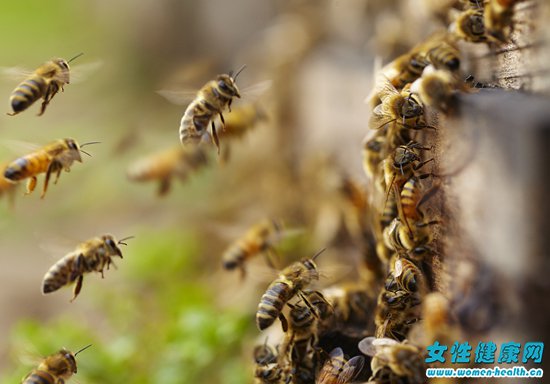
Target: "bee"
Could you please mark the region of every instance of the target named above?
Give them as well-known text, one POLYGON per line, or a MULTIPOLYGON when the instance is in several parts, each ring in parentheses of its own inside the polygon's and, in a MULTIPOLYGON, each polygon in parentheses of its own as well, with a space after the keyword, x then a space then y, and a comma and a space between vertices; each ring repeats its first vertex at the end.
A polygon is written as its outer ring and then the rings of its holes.
POLYGON ((202 147, 194 146, 178 146, 167 150, 163 150, 141 159, 131 165, 127 172, 128 178, 134 181, 159 181, 158 196, 165 196, 170 190, 173 178, 177 178, 184 182, 190 174, 207 165, 208 161, 207 155, 202 147))
POLYGON ((335 325, 342 328, 357 328, 362 327, 361 331, 368 331, 364 325, 372 323, 374 308, 376 303, 375 298, 370 295, 370 291, 362 284, 356 283, 349 283, 342 285, 334 286, 323 290, 326 299, 332 307, 334 321, 328 323, 327 328, 331 328, 335 325))
POLYGON ((29 108, 34 102, 40 98, 44 99, 38 116, 41 116, 50 102, 57 93, 64 90, 64 85, 70 83, 70 74, 69 63, 82 55, 82 52, 68 61, 64 59, 60 58, 53 59, 45 63, 35 70, 34 73, 17 86, 11 95, 10 102, 13 111, 6 114, 13 116, 29 108))
POLYGON ((386 132, 382 130, 377 131, 375 136, 367 140, 365 139, 363 143, 363 147, 362 151, 363 157, 363 169, 366 175, 373 180, 376 180, 378 175, 380 174, 380 165, 383 159, 384 155, 384 149, 386 141, 386 132))
POLYGON ((23 379, 22 384, 62 384, 72 376, 72 375, 77 373, 76 356, 77 355, 91 346, 91 344, 74 353, 74 354, 64 348, 59 351, 58 352, 47 357, 41 362, 37 368, 33 370, 23 379))
POLYGON ((114 264, 112 257, 117 256, 121 258, 123 257, 118 245, 127 245, 124 241, 132 237, 123 238, 117 242, 113 236, 109 235, 103 235, 88 240, 78 245, 75 251, 67 254, 52 266, 44 276, 42 284, 42 290, 43 294, 47 294, 57 290, 63 286, 70 284, 76 281, 71 302, 75 300, 79 293, 82 287, 83 279, 84 274, 93 271, 99 272, 103 278, 105 266, 109 270, 110 264, 114 264))
POLYGON ((273 244, 279 239, 282 229, 282 224, 279 220, 265 219, 251 227, 243 236, 233 242, 224 252, 222 257, 223 263, 223 267, 228 270, 232 270, 238 268, 241 272, 241 276, 243 279, 246 275, 245 263, 250 259, 260 254, 265 254, 269 265, 274 267, 270 257, 274 252, 273 244))
MULTIPOLYGON (((446 70, 450 72, 455 72, 459 70, 460 66, 460 53, 456 46, 452 42, 443 40, 439 42, 432 48, 427 51, 426 56, 427 59, 431 65, 438 69, 442 69, 446 70)), ((426 69, 427 65, 423 70, 423 73, 426 69)))
POLYGON ((440 224, 440 221, 436 220, 425 222, 420 221, 413 224, 403 224, 403 222, 398 216, 383 230, 384 240, 387 247, 398 252, 414 252, 419 251, 433 240, 433 231, 431 226, 440 224))
POLYGON ((88 154, 81 148, 98 142, 91 142, 80 145, 73 139, 59 139, 44 146, 27 155, 17 159, 9 164, 4 171, 4 177, 12 182, 16 182, 28 178, 26 195, 33 192, 37 183, 37 174, 46 173, 43 190, 41 195, 41 199, 45 196, 48 186, 51 174, 56 172, 56 184, 63 169, 68 173, 74 161, 82 162, 80 152, 88 154))
POLYGON ((484 11, 484 24, 487 35, 496 40, 502 43, 507 43, 513 30, 514 25, 513 24, 514 6, 519 0, 490 0, 485 4, 484 11))
POLYGON ((423 219, 425 214, 421 211, 420 207, 430 199, 439 189, 439 185, 435 185, 426 191, 424 191, 421 184, 421 180, 427 177, 435 175, 429 174, 422 174, 424 175, 414 176, 408 179, 403 185, 400 196, 400 203, 402 218, 402 220, 407 220, 410 225, 423 219))
POLYGON ((411 325, 418 321, 420 314, 417 306, 421 303, 420 296, 416 293, 407 292, 401 289, 389 290, 384 288, 379 294, 374 318, 376 329, 375 333, 377 337, 389 337, 400 340, 405 339, 411 325))
POLYGON ((242 104, 234 108, 231 112, 225 119, 224 129, 221 133, 221 136, 226 137, 239 138, 254 128, 258 123, 267 119, 267 115, 264 109, 256 103, 245 103, 247 104, 242 104))
POLYGON ((188 106, 181 120, 179 132, 181 144, 185 144, 191 142, 197 143, 208 135, 208 125, 211 125, 211 136, 219 152, 219 140, 214 121, 214 119, 218 114, 223 124, 225 124, 222 112, 227 108, 231 111, 231 104, 234 97, 241 97, 239 90, 235 82, 236 78, 245 67, 243 66, 233 77, 231 73, 218 75, 216 79, 208 82, 200 89, 196 97, 188 106))
POLYGON ((332 350, 328 359, 323 366, 315 383, 318 384, 344 384, 352 382, 356 376, 360 373, 363 368, 365 361, 364 356, 356 356, 348 360, 346 360, 342 349, 338 347, 332 350))
POLYGON ((382 73, 386 74, 391 84, 397 89, 402 89, 407 84, 411 83, 421 76, 423 70, 429 63, 424 55, 419 52, 413 50, 398 57, 382 69, 382 73))
POLYGON ((457 88, 457 82, 454 76, 446 70, 437 70, 430 66, 428 66, 421 77, 412 84, 411 91, 418 94, 423 103, 444 112, 447 111, 454 95, 454 92, 457 88))
POLYGON ((359 342, 358 348, 367 355, 372 357, 371 362, 372 375, 370 379, 379 382, 387 382, 391 383, 396 382, 400 379, 407 379, 406 383, 417 384, 421 384, 425 383, 425 377, 426 367, 423 354, 419 348, 411 344, 401 343, 392 339, 384 338, 367 337, 359 342))
MULTIPOLYGON (((391 281, 392 280, 396 282, 399 288, 409 293, 419 292, 421 293, 426 290, 426 285, 421 270, 411 261, 403 257, 397 257, 394 264, 391 281)), ((387 285, 385 289, 389 289, 387 285)))
POLYGON ((278 353, 276 349, 272 346, 267 343, 267 337, 264 344, 255 346, 253 353, 254 360, 256 364, 263 364, 261 365, 270 364, 276 362, 278 353))
POLYGON ((276 384, 289 382, 287 380, 287 372, 283 369, 276 363, 270 363, 268 364, 262 364, 256 365, 254 374, 255 378, 255 383, 260 384, 276 384))
MULTIPOLYGON (((392 124, 393 127, 398 126, 409 129, 420 129, 428 127, 424 121, 424 109, 421 102, 416 95, 407 90, 403 90, 399 92, 387 77, 383 76, 377 81, 376 92, 381 101, 374 109, 369 122, 369 127, 376 130, 382 128, 388 124, 392 124)), ((393 131, 387 134, 392 136, 393 131)))
POLYGON ((487 40, 486 33, 483 10, 477 9, 468 9, 460 14, 456 20, 454 26, 454 32, 456 36, 466 41, 475 43, 486 42, 487 40))
POLYGON ((285 328, 286 321, 282 315, 281 312, 285 304, 300 291, 306 287, 313 281, 319 279, 319 273, 314 260, 324 251, 324 249, 319 252, 309 259, 303 259, 290 265, 281 271, 278 278, 271 283, 261 298, 256 315, 256 323, 259 329, 263 330, 272 325, 276 318, 279 317, 283 323, 283 328, 285 328))
POLYGON ((443 344, 451 344, 456 340, 461 339, 459 330, 456 325, 456 321, 452 315, 449 301, 441 292, 432 292, 423 297, 422 308, 422 315, 423 321, 419 324, 422 334, 422 344, 426 346, 431 345, 433 342, 438 341, 443 344))

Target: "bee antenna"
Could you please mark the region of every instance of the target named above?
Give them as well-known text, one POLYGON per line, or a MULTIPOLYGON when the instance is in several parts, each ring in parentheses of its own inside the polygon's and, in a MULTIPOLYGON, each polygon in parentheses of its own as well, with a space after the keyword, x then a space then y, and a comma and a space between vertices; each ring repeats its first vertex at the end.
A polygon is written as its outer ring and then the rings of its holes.
POLYGON ((87 152, 81 149, 80 148, 80 152, 81 152, 89 156, 90 157, 92 157, 91 154, 90 154, 87 152))
MULTIPOLYGON (((235 81, 238 75, 246 68, 246 64, 242 66, 237 72, 233 78, 232 76, 233 81, 235 81)), ((230 72, 230 77, 232 73, 233 72, 230 72)))
POLYGON ((92 346, 92 344, 90 344, 86 346, 75 353, 74 354, 75 357, 77 355, 88 348, 92 346))
POLYGON ((312 260, 314 260, 327 249, 325 248, 322 249, 315 254, 311 259, 312 260))
POLYGON ((88 142, 80 145, 80 149, 81 148, 88 145, 97 144, 102 142, 96 141, 91 141, 93 142, 88 142))
POLYGON ((82 52, 78 54, 69 60, 68 59, 68 63, 72 62, 72 61, 81 56, 85 53, 82 52))
POLYGON ((118 242, 118 244, 127 245, 124 241, 130 239, 135 238, 135 236, 129 236, 127 237, 126 237, 122 239, 121 238, 118 242))

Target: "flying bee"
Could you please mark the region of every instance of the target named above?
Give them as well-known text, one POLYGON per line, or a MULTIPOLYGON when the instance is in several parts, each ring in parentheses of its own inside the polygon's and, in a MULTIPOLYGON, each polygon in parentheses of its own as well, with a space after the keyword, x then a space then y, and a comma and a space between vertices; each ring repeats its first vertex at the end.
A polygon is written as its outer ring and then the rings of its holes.
POLYGON ((387 382, 391 383, 396 382, 399 378, 403 379, 407 379, 407 383, 420 384, 425 383, 425 377, 426 367, 423 354, 419 348, 411 344, 401 343, 395 340, 384 338, 367 337, 359 342, 358 348, 368 356, 372 357, 371 362, 372 376, 370 380, 378 382, 387 382), (387 381, 382 380, 387 377, 387 381))
POLYGON ((47 357, 41 362, 37 368, 33 370, 23 379, 22 384, 62 384, 72 376, 72 375, 77 373, 77 368, 75 356, 91 346, 91 344, 74 353, 74 354, 64 348, 59 351, 58 352, 47 357))
POLYGON ((513 32, 514 26, 513 20, 514 12, 514 6, 519 0, 490 0, 485 4, 484 11, 484 22, 487 35, 501 43, 505 43, 509 42, 511 33, 513 32))
POLYGON ((231 113, 225 118, 224 130, 221 132, 221 136, 226 137, 232 137, 239 138, 254 128, 258 123, 267 119, 267 115, 264 109, 256 103, 243 103, 232 109, 231 113))
POLYGON ((241 276, 243 279, 246 275, 245 263, 250 259, 260 254, 265 254, 269 265, 273 267, 273 264, 270 258, 274 253, 273 245, 280 237, 282 229, 282 224, 279 220, 265 219, 251 227, 243 236, 233 242, 224 252, 222 258, 224 269, 231 270, 238 268, 241 272, 241 276))
POLYGON ((356 356, 348 360, 346 360, 342 349, 338 347, 332 350, 328 359, 323 366, 316 381, 316 384, 344 384, 352 382, 356 376, 360 373, 363 368, 365 361, 364 356, 356 356))
POLYGON ((70 173, 70 168, 74 161, 82 162, 80 152, 90 155, 81 148, 98 142, 91 142, 80 145, 73 139, 59 139, 44 146, 25 156, 19 158, 9 164, 4 172, 4 177, 13 182, 17 182, 28 178, 26 194, 33 193, 37 183, 37 174, 46 173, 43 190, 41 195, 41 199, 45 196, 48 186, 51 174, 56 172, 56 179, 54 183, 57 183, 62 170, 70 173))
POLYGON ((57 93, 64 90, 64 85, 70 83, 70 72, 69 63, 82 55, 82 52, 68 61, 64 59, 60 58, 53 59, 45 63, 35 70, 34 73, 17 86, 10 97, 10 101, 13 112, 7 113, 8 115, 13 116, 25 110, 41 97, 43 100, 38 116, 41 116, 50 102, 57 93))
POLYGON ((241 97, 239 90, 235 82, 236 78, 245 67, 243 66, 233 77, 231 73, 218 75, 216 79, 208 82, 200 89, 196 97, 188 106, 181 120, 179 132, 181 144, 185 144, 191 142, 197 143, 208 134, 208 126, 211 125, 211 136, 219 152, 219 140, 214 120, 217 114, 220 118, 223 124, 225 124, 222 112, 227 108, 230 112, 232 101, 234 97, 241 97))
POLYGON ((198 146, 188 146, 182 147, 181 145, 176 147, 161 151, 144 158, 140 159, 129 167, 127 174, 129 179, 135 181, 159 181, 158 196, 163 196, 167 194, 171 187, 172 179, 177 178, 183 182, 187 179, 189 175, 208 164, 208 157, 203 148, 198 146))
POLYGON ((299 292, 306 287, 313 281, 319 279, 319 273, 314 260, 324 251, 324 249, 319 252, 309 259, 303 259, 290 265, 281 271, 278 278, 271 283, 261 298, 256 315, 256 323, 259 329, 263 330, 272 325, 276 318, 279 317, 283 323, 283 328, 285 328, 286 321, 282 315, 281 312, 286 303, 299 292))
MULTIPOLYGON (((3 177, 0 177, 0 196, 4 194, 8 195, 8 199, 11 207, 12 205, 13 207, 14 199, 14 195, 18 184, 2 176, 3 177)), ((9 163, 5 163, 1 165, 0 166, 1 174, 3 175, 9 163)))
POLYGON ((466 41, 476 43, 485 42, 487 41, 483 10, 475 9, 469 9, 460 13, 453 26, 454 32, 456 36, 466 41))
POLYGON ((123 238, 117 242, 113 236, 109 235, 103 235, 88 240, 78 245, 75 251, 67 254, 52 266, 45 275, 42 284, 42 290, 43 294, 47 294, 57 290, 63 286, 70 284, 76 281, 71 302, 75 300, 81 290, 83 281, 83 277, 85 273, 96 271, 100 273, 103 279, 104 268, 108 270, 111 264, 115 265, 112 259, 113 256, 123 257, 118 245, 127 245, 124 241, 133 237, 123 238))

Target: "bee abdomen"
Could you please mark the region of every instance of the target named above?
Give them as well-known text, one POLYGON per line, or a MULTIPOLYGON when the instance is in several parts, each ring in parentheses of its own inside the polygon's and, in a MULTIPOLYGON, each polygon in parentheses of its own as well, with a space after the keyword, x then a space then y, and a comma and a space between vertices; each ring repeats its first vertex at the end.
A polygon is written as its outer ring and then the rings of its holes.
POLYGON ((25 177, 25 170, 28 164, 28 162, 26 158, 23 157, 16 160, 7 167, 4 172, 4 177, 9 180, 16 181, 20 180, 25 177))
POLYGON ((24 380, 22 384, 53 384, 56 382, 53 376, 47 372, 39 370, 34 370, 36 371, 31 372, 24 380))
POLYGON ((280 281, 276 281, 269 286, 269 287, 262 297, 259 304, 256 316, 256 322, 259 329, 263 330, 270 326, 280 314, 283 307, 288 300, 292 297, 293 291, 291 287, 286 282, 280 281))
POLYGON ((38 99, 43 95, 47 86, 45 80, 40 77, 31 77, 19 85, 13 92, 10 99, 12 108, 15 113, 20 112, 24 110, 34 103, 38 99))
POLYGON ((83 271, 77 271, 74 265, 73 260, 67 260, 64 258, 59 261, 53 266, 49 270, 44 277, 42 287, 42 292, 45 294, 55 291, 64 286, 75 281, 78 276, 82 274, 83 271))

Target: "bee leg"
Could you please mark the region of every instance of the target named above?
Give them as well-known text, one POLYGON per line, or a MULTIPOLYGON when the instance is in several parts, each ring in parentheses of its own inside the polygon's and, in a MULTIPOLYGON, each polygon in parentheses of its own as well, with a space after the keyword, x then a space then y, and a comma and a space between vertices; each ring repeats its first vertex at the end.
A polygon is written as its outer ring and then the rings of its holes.
POLYGON ((436 161, 434 160, 436 159, 432 158, 430 159, 429 159, 425 161, 419 163, 412 168, 415 170, 415 171, 421 168, 428 163, 432 161, 436 161))
POLYGON ((171 185, 171 181, 169 177, 166 178, 160 181, 159 190, 158 188, 157 195, 160 197, 164 196, 169 192, 171 185))
POLYGON ((315 308, 309 301, 303 292, 304 291, 299 291, 298 295, 299 295, 301 299, 311 311, 314 317, 318 318, 319 320, 319 316, 317 311, 315 308))
POLYGON ((33 176, 28 180, 26 188, 26 192, 25 194, 27 195, 33 192, 36 186, 37 182, 37 177, 33 176))
POLYGON ((215 144, 217 148, 217 152, 219 156, 220 153, 219 139, 218 137, 215 126, 215 123, 212 121, 211 125, 212 129, 212 136, 215 144))
POLYGON ((288 321, 287 321, 285 316, 281 313, 278 316, 278 317, 280 321, 282 326, 283 332, 287 332, 288 330, 288 321))
POLYGON ((246 278, 246 270, 244 266, 245 265, 241 265, 239 269, 240 271, 240 278, 241 282, 245 280, 246 278))
POLYGON ((10 116, 14 116, 18 114, 20 112, 7 112, 6 114, 10 116))
POLYGON ((44 198, 45 194, 46 194, 49 183, 50 177, 52 173, 57 171, 60 170, 61 165, 56 161, 52 161, 48 167, 45 178, 44 184, 43 191, 40 198, 44 198))
POLYGON ((58 170, 56 174, 56 178, 54 182, 54 184, 57 184, 59 178, 62 170, 62 168, 58 169, 58 170))
POLYGON ((278 254, 277 253, 273 247, 269 246, 267 246, 264 252, 263 252, 265 256, 266 262, 271 269, 276 269, 276 267, 274 263, 273 262, 273 257, 274 255, 276 259, 279 260, 278 254))
POLYGON ((73 302, 79 294, 82 287, 83 279, 83 275, 79 275, 78 279, 73 292, 73 298, 69 301, 72 302, 73 302))

